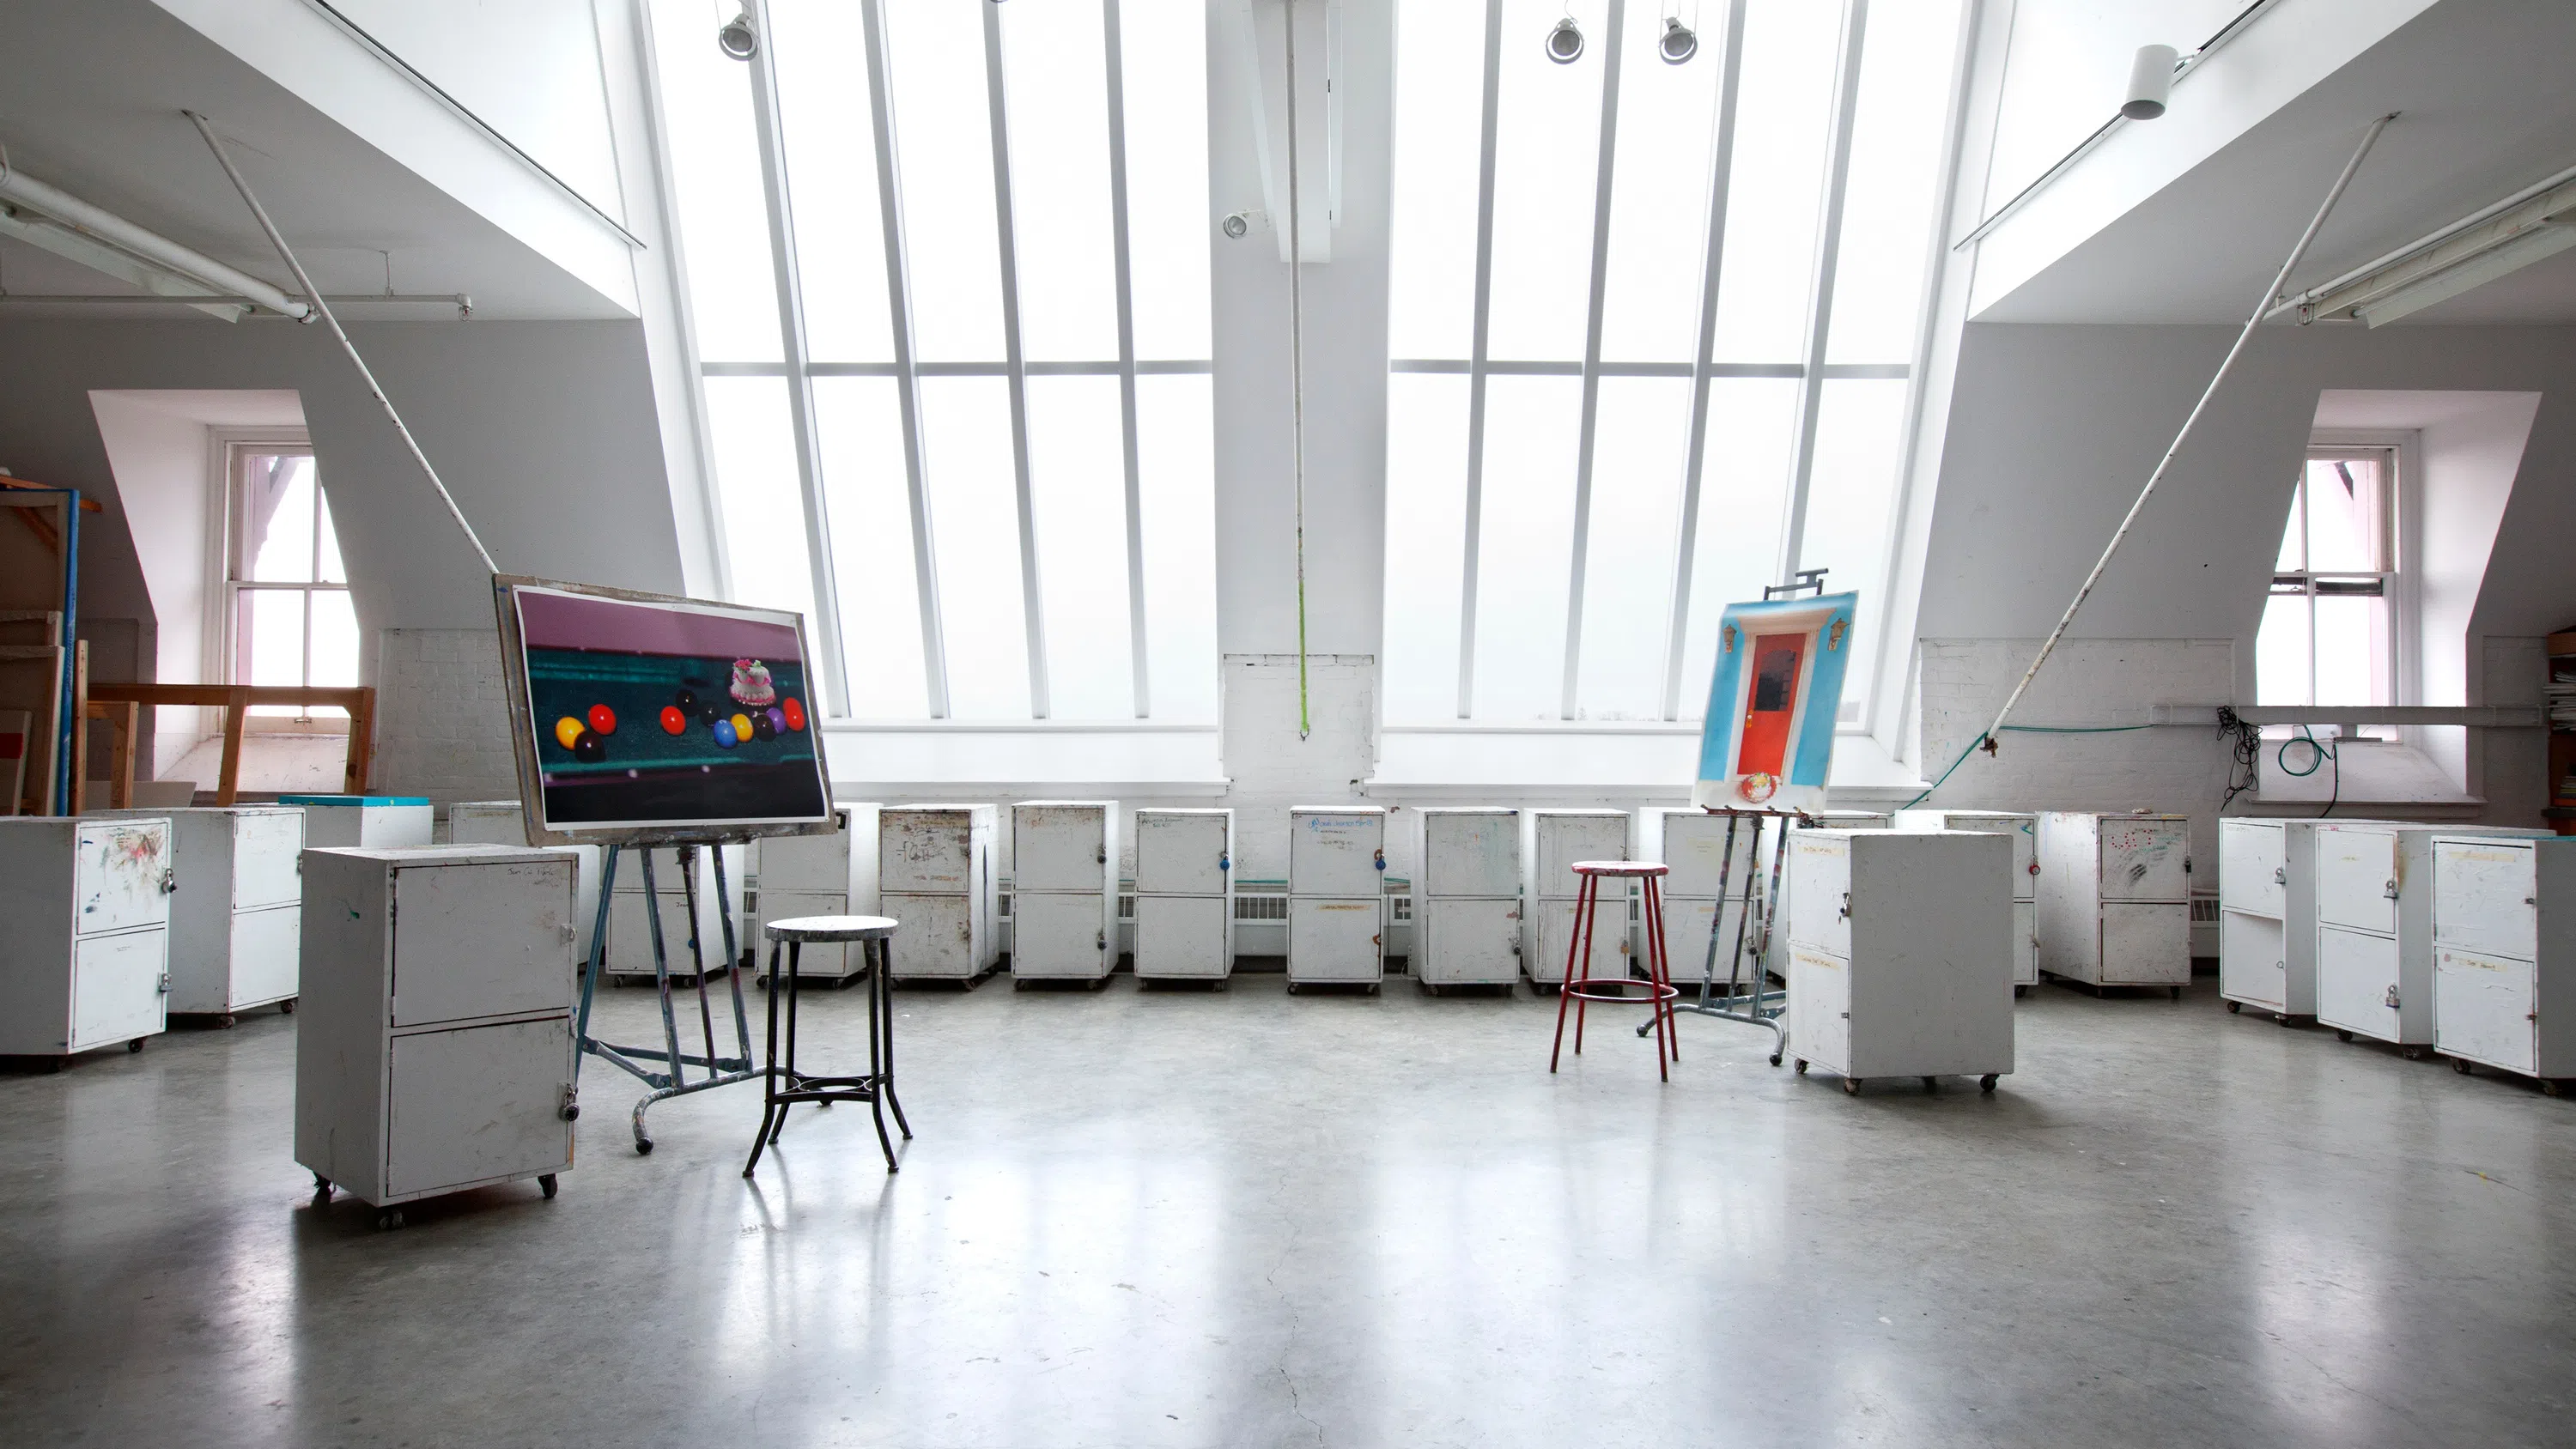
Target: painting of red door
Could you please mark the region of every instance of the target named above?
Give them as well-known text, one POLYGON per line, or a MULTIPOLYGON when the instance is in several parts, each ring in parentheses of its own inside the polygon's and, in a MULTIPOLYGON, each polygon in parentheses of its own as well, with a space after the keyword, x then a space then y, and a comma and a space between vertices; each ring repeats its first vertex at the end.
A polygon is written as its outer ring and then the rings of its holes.
POLYGON ((1797 706, 1799 677, 1810 635, 1806 632, 1755 635, 1752 648, 1753 676, 1746 697, 1735 773, 1745 776, 1762 775, 1776 779, 1785 776, 1791 727, 1797 706))

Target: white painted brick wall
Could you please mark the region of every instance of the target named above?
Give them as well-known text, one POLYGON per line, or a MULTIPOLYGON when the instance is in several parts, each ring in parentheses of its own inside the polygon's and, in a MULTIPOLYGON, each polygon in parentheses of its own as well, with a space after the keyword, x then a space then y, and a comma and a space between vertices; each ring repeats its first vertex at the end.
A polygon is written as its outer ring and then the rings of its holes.
POLYGON ((497 637, 491 630, 387 629, 378 635, 378 712, 374 787, 381 793, 424 795, 442 806, 458 801, 515 798, 519 788, 497 637))

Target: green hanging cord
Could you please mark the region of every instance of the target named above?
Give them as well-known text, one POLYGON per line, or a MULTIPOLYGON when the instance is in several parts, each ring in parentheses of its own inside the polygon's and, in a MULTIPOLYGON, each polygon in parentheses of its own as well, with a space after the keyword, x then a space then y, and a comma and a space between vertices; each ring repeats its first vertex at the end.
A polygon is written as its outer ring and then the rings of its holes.
POLYGON ((1308 641, 1304 558, 1301 268, 1302 264, 1302 234, 1300 222, 1298 122, 1295 50, 1295 4, 1293 0, 1283 8, 1287 91, 1287 132, 1292 414, 1292 470, 1295 516, 1295 551, 1299 684, 1299 739, 1306 740, 1311 733, 1308 670, 1308 641))

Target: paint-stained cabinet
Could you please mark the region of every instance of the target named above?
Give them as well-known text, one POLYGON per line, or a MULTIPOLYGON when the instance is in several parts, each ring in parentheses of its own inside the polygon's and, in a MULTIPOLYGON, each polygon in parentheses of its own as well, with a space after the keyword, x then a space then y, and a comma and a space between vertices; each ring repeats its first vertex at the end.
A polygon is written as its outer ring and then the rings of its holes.
POLYGON ((60 1058, 120 1042, 135 1046, 166 1028, 168 921, 176 880, 170 822, 165 818, 11 817, 0 820, 0 984, 0 1055, 60 1058))

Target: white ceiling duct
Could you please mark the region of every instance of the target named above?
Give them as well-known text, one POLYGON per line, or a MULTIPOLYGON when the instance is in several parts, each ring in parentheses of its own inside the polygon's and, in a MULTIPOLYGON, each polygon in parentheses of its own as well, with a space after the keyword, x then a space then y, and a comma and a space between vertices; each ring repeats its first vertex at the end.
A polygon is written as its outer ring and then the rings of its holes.
MULTIPOLYGON (((267 310, 302 320, 311 312, 308 305, 271 284, 8 167, 0 166, 0 202, 13 210, 31 211, 82 237, 203 287, 207 294, 243 298, 267 310)), ((94 251, 50 245, 43 233, 46 227, 25 225, 26 217, 11 216, 23 224, 9 229, 22 238, 126 281, 136 280, 130 272, 101 266, 94 251)))

